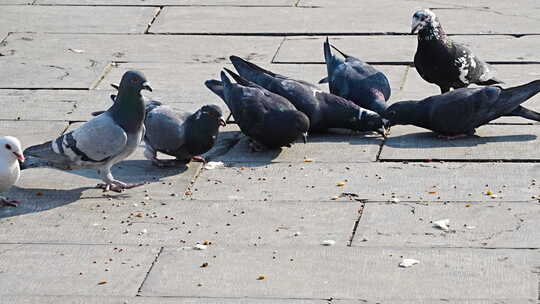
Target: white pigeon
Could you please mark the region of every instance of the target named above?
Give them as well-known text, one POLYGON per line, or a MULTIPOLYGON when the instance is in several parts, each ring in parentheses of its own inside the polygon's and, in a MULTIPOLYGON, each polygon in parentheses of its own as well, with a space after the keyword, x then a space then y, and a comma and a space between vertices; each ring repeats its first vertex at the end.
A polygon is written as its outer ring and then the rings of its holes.
POLYGON ((106 191, 110 190, 118 192, 138 186, 145 183, 127 183, 117 180, 112 175, 110 167, 126 158, 136 150, 144 135, 145 106, 140 91, 144 89, 152 91, 144 75, 137 71, 127 71, 122 77, 116 101, 107 111, 85 123, 77 129, 61 136, 54 140, 27 148, 24 152, 25 155, 32 156, 46 161, 48 165, 62 170, 83 169, 96 169, 104 183, 97 186, 106 191))
MULTIPOLYGON (((20 142, 17 138, 10 136, 0 137, 0 192, 4 192, 10 189, 18 180, 20 176, 20 170, 19 161, 24 162, 25 159, 23 155, 20 142)), ((19 202, 16 200, 0 197, 0 205, 16 206, 19 202)))

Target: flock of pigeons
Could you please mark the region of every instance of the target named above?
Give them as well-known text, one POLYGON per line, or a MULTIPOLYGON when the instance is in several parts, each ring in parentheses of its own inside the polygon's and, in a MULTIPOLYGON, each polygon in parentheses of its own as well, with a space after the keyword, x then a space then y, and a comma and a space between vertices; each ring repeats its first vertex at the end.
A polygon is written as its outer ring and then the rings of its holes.
MULTIPOLYGON (((326 40, 324 50, 328 76, 319 82, 329 82, 330 93, 320 90, 316 85, 276 74, 236 56, 229 57, 237 73, 226 68, 221 73, 221 80, 208 80, 204 84, 224 101, 242 132, 248 136, 253 150, 289 146, 299 138, 306 140, 309 132, 323 132, 330 128, 342 128, 358 131, 375 131, 386 137, 386 128, 398 124, 411 124, 431 130, 444 138, 450 139, 474 134, 476 128, 502 116, 519 116, 540 122, 540 113, 525 108, 520 105, 540 91, 540 79, 520 86, 504 89, 498 86, 467 88, 470 84, 489 85, 502 83, 492 75, 489 65, 477 58, 468 48, 453 41, 447 37, 438 19, 432 11, 425 9, 413 14, 412 33, 418 33, 418 46, 414 61, 415 67, 423 79, 440 87, 442 94, 417 101, 402 101, 387 105, 391 92, 388 80, 385 75, 365 62, 339 51, 326 40), (333 47, 342 57, 332 53, 333 47)), ((152 90, 143 73, 128 70, 123 76, 119 85, 113 85, 118 91, 117 95, 111 95, 114 104, 106 111, 94 113, 95 117, 74 130, 46 143, 29 147, 23 153, 20 142, 12 136, 0 137, 0 191, 5 191, 18 181, 20 172, 19 161, 24 162, 25 156, 39 159, 45 165, 65 170, 85 168, 96 169, 104 183, 97 185, 105 190, 120 191, 141 185, 143 183, 125 183, 115 179, 110 170, 113 165, 131 155, 144 138, 146 149, 144 155, 158 166, 174 166, 195 159, 205 161, 199 155, 211 149, 216 141, 220 126, 225 125, 220 107, 207 104, 194 113, 179 113, 157 101, 147 100, 141 95, 141 90, 152 90), (173 156, 173 160, 157 159, 157 151, 173 156)), ((2 198, 0 203, 16 206, 17 201, 2 198)))

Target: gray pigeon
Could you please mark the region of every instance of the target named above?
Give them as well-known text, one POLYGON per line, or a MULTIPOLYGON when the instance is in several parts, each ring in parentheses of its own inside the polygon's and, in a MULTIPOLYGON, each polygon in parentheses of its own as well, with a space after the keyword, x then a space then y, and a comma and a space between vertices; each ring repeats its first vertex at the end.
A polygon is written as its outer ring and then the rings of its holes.
POLYGON ((359 131, 376 131, 383 135, 385 134, 384 123, 381 117, 375 112, 361 108, 352 102, 336 95, 324 92, 314 85, 304 81, 292 79, 266 70, 252 63, 235 56, 231 56, 230 59, 236 69, 242 77, 257 84, 271 92, 282 96, 289 100, 298 110, 306 114, 310 121, 310 131, 317 132, 323 132, 330 128, 341 128, 359 131))
POLYGON ((217 105, 203 105, 196 113, 182 112, 178 112, 167 106, 162 105, 154 101, 146 105, 147 115, 145 121, 146 133, 144 139, 146 148, 144 154, 149 159, 157 166, 163 167, 176 165, 189 162, 192 158, 198 160, 205 161, 199 155, 209 151, 215 144, 219 130, 219 125, 224 126, 225 122, 222 118, 222 111, 217 105), (161 160, 157 159, 157 151, 177 158, 174 160, 161 160))
MULTIPOLYGON (((520 104, 540 92, 540 79, 527 84, 506 89, 496 86, 491 86, 479 88, 460 88, 444 94, 434 96, 418 101, 403 101, 392 104, 385 112, 383 116, 389 120, 391 125, 402 124, 410 124, 431 130, 443 137, 449 139, 461 137, 474 134, 476 128, 502 116, 507 115, 520 108, 520 104)), ((530 114, 531 120, 540 121, 540 115, 530 114)))
POLYGON ((143 74, 137 71, 128 71, 123 75, 120 85, 116 102, 104 113, 90 120, 75 130, 63 135, 52 141, 27 148, 23 154, 45 160, 49 166, 65 170, 88 168, 96 169, 104 183, 97 186, 106 191, 110 190, 120 192, 124 189, 134 188, 144 183, 124 183, 113 178, 110 169, 114 164, 126 158, 136 150, 144 135, 144 127, 145 109, 143 99, 140 93, 141 89, 152 90, 143 74))
MULTIPOLYGON (((144 137, 145 147, 145 155, 155 166, 162 167, 178 166, 186 163, 193 159, 199 161, 205 161, 200 155, 210 150, 216 142, 219 130, 219 126, 225 126, 225 122, 222 118, 222 111, 217 105, 206 105, 202 107, 195 113, 185 112, 178 112, 158 101, 145 99, 146 116, 144 124, 146 128, 146 132, 144 137), (157 152, 163 153, 177 158, 173 160, 162 160, 157 158, 157 152)), ((111 100, 115 101, 117 95, 111 95, 111 100)), ((92 115, 99 115, 102 111, 92 113, 92 115)), ((116 84, 111 84, 114 88, 118 88, 116 84)))
POLYGON ((215 80, 209 80, 204 83, 208 88, 223 99, 243 133, 247 135, 252 141, 252 149, 258 151, 268 148, 279 148, 285 146, 289 146, 298 138, 302 136, 306 143, 307 132, 309 128, 309 120, 303 113, 299 111, 286 99, 265 89, 258 85, 248 81, 228 69, 225 69, 238 83, 232 83, 225 73, 221 71, 221 81, 215 80))
POLYGON ((346 54, 342 52, 334 46, 330 44, 327 37, 323 47, 328 76, 318 83, 328 82, 331 93, 342 97, 353 102, 363 108, 368 109, 381 114, 388 106, 386 102, 390 97, 391 93, 391 89, 387 77, 381 72, 370 65, 355 57, 346 54), (333 48, 342 55, 344 59, 332 54, 331 48, 333 48))
POLYGON ((474 55, 468 48, 461 44, 455 42, 447 37, 437 17, 431 10, 423 9, 414 13, 412 23, 412 34, 418 32, 418 41, 417 50, 414 59, 414 63, 417 70, 421 77, 428 82, 438 85, 443 93, 447 92, 452 88, 460 88, 469 86, 470 84, 487 85, 497 84, 502 82, 494 77, 494 73, 489 65, 474 55))

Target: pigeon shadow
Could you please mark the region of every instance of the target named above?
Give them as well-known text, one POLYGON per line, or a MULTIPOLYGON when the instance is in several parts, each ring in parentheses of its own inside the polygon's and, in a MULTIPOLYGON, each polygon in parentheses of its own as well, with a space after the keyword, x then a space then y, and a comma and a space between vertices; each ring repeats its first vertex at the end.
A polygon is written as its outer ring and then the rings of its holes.
POLYGON ((84 187, 68 190, 47 189, 41 188, 23 188, 14 186, 5 195, 11 198, 15 198, 20 201, 19 205, 16 207, 4 206, 0 207, 0 218, 6 218, 25 214, 41 212, 63 206, 74 202, 80 199, 83 192, 94 187, 84 187))
POLYGON ((412 149, 425 148, 465 147, 473 147, 489 143, 508 142, 522 142, 533 141, 537 139, 537 135, 525 134, 510 135, 488 136, 481 136, 475 135, 457 139, 449 140, 438 138, 436 134, 432 132, 419 132, 417 133, 411 133, 393 137, 391 136, 385 141, 385 145, 394 148, 412 149))

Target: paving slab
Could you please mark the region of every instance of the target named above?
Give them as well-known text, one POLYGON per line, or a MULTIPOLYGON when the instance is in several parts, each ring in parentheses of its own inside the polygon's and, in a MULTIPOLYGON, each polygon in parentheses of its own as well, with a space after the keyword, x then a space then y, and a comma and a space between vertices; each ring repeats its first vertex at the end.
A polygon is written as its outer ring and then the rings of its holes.
POLYGON ((128 7, 122 8, 122 14, 118 14, 116 10, 106 7, 90 6, 85 7, 75 6, 1 6, 0 11, 3 17, 0 21, 0 27, 5 31, 16 32, 81 33, 144 33, 147 28, 149 23, 157 12, 158 8, 150 7, 128 7), (65 20, 70 22, 57 22, 60 20, 65 20))
POLYGON ((286 304, 290 303, 295 304, 326 304, 329 302, 325 300, 282 299, 241 298, 213 298, 195 297, 191 298, 179 297, 148 297, 144 296, 134 297, 107 297, 95 296, 91 297, 63 296, 3 296, 3 300, 5 304, 32 304, 36 303, 45 304, 62 304, 66 303, 73 304, 123 304, 127 303, 140 304, 175 304, 177 303, 184 304, 256 304, 260 303, 264 304, 281 303, 286 304))
POLYGON ((256 297, 332 298, 350 299, 354 298, 378 300, 395 299, 489 299, 506 298, 537 299, 537 287, 536 274, 531 272, 532 266, 538 263, 538 252, 528 251, 459 249, 403 248, 311 247, 277 248, 277 253, 271 248, 246 249, 241 247, 232 249, 199 251, 165 248, 154 266, 141 290, 141 294, 151 296, 202 295, 217 297, 235 297, 239 296, 256 297), (403 257, 419 259, 420 264, 408 269, 398 267, 403 257), (440 288, 441 280, 447 288, 440 288), (199 267, 207 261, 208 267, 199 267))
MULTIPOLYGON (((171 98, 166 98, 175 102, 186 102, 223 103, 220 98, 205 87, 204 82, 209 79, 219 79, 219 74, 223 67, 234 69, 229 63, 213 64, 200 64, 178 63, 163 64, 155 63, 121 63, 114 67, 109 72, 99 84, 96 88, 110 90, 110 82, 117 83, 125 71, 131 69, 136 69, 142 71, 151 83, 154 90, 152 96, 161 91, 160 95, 166 97, 170 94, 171 98), (172 89, 166 92, 165 89, 172 89)), ((303 80, 316 84, 321 79, 327 75, 326 67, 324 65, 290 64, 261 64, 262 67, 291 78, 303 80)), ((400 86, 403 81, 407 68, 402 66, 375 66, 387 75, 392 89, 395 91, 399 90, 400 86)), ((328 86, 326 85, 320 85, 321 89, 328 91, 328 86)))
POLYGON ((487 160, 526 161, 536 161, 540 159, 537 149, 540 139, 540 125, 486 125, 477 129, 476 135, 469 137, 453 140, 446 140, 438 138, 436 134, 428 130, 413 126, 395 126, 391 128, 391 134, 384 144, 378 160, 387 161, 428 160, 460 160, 483 161, 487 160))
POLYGON ((93 86, 103 73, 107 63, 90 60, 84 60, 67 62, 59 60, 44 62, 41 63, 26 59, 20 59, 12 58, 12 59, 0 61, 0 69, 10 76, 0 78, 0 89, 87 89, 93 86))
POLYGON ((5 195, 19 199, 25 203, 17 208, 3 208, 2 212, 4 216, 10 216, 55 208, 59 206, 69 204, 79 199, 108 197, 116 199, 131 198, 138 198, 144 200, 151 192, 154 199, 167 198, 172 196, 181 197, 184 193, 201 166, 201 163, 191 163, 186 166, 171 168, 158 168, 152 165, 150 161, 144 158, 142 146, 135 153, 125 160, 113 166, 112 173, 115 178, 127 182, 148 182, 148 184, 128 190, 122 193, 106 192, 95 188, 96 184, 102 182, 95 170, 87 169, 63 171, 45 167, 35 167, 35 159, 29 158, 27 162, 29 167, 21 172, 21 177, 16 186, 10 189, 5 195), (54 174, 54 179, 49 178, 54 174))
POLYGON ((48 245, 26 244, 16 249, 3 253, 0 263, 2 282, 0 289, 0 295, 96 295, 134 296, 142 282, 159 249, 154 247, 140 247, 136 246, 120 248, 112 245, 106 246, 48 245))
POLYGON ((154 199, 155 191, 149 191, 147 198, 142 196, 118 199, 85 199, 46 210, 29 210, 25 201, 22 206, 24 210, 17 208, 0 208, 0 223, 3 228, 0 233, 0 238, 3 242, 16 243, 103 244, 178 246, 192 247, 199 243, 209 242, 211 248, 234 248, 240 246, 257 247, 310 245, 317 246, 324 240, 330 239, 336 241, 336 246, 346 246, 350 240, 354 225, 359 217, 360 203, 354 201, 321 203, 311 202, 294 203, 288 202, 234 202, 226 201, 206 202, 183 200, 179 197, 154 199), (19 216, 1 218, 9 212, 20 212, 19 216), (41 224, 35 226, 36 220, 41 224))
POLYGON ((218 7, 165 7, 151 27, 149 33, 204 34, 299 34, 318 33, 322 34, 351 33, 358 34, 362 33, 403 32, 410 32, 410 14, 404 20, 401 13, 394 10, 387 11, 383 21, 380 17, 380 13, 375 9, 365 8, 360 17, 357 12, 348 8, 338 8, 332 9, 332 15, 337 18, 328 18, 328 10, 321 8, 280 7, 266 8, 259 8, 255 7, 247 8, 230 7, 225 10, 218 7))
POLYGON ((81 99, 81 95, 85 95, 85 91, 71 90, 0 90, 0 99, 5 101, 3 105, 4 109, 0 114, 0 119, 5 120, 48 120, 67 121, 71 119, 71 115, 75 109, 77 101, 81 99))
POLYGON ((535 232, 535 224, 540 218, 540 205, 536 203, 524 203, 486 202, 481 203, 446 204, 438 203, 421 204, 417 203, 392 204, 384 203, 370 203, 365 205, 353 242, 353 246, 371 247, 386 246, 423 247, 463 247, 516 248, 540 248, 540 240, 535 232), (450 229, 445 231, 434 226, 433 222, 444 219, 450 219, 450 229))
MULTIPOLYGON (((412 64, 417 46, 417 37, 412 35, 402 36, 376 36, 344 36, 330 37, 331 43, 344 52, 368 62, 377 63, 412 64)), ((464 44, 483 60, 490 62, 518 62, 540 62, 540 55, 534 51, 540 47, 540 36, 526 36, 519 38, 502 35, 460 35, 451 37, 454 41, 464 44)), ((325 63, 322 49, 323 43, 326 37, 286 37, 274 60, 275 63, 325 63)))
POLYGON ((290 148, 284 147, 280 149, 274 149, 261 152, 252 152, 250 147, 248 138, 244 136, 231 150, 216 159, 220 161, 227 162, 289 162, 298 163, 314 161, 326 163, 337 163, 345 161, 343 160, 358 162, 371 162, 376 161, 383 139, 381 136, 371 133, 366 133, 351 135, 349 130, 335 130, 336 133, 320 134, 315 134, 309 135, 307 144, 304 144, 301 139, 297 140, 290 148), (343 134, 337 134, 337 132, 343 132, 343 134))
POLYGON ((540 165, 520 163, 354 163, 327 164, 315 162, 298 165, 283 163, 247 163, 240 162, 228 164, 232 167, 203 171, 193 186, 197 191, 193 192, 192 198, 200 200, 277 200, 300 201, 325 201, 335 199, 343 193, 352 193, 361 199, 390 201, 394 197, 403 201, 494 201, 485 191, 491 190, 499 196, 495 200, 506 201, 530 201, 533 196, 537 196, 540 188, 534 180, 540 179, 540 165))
POLYGON ((39 144, 61 135, 64 130, 68 127, 68 123, 59 121, 55 122, 51 121, 10 121, 0 120, 0 134, 5 135, 9 135, 17 137, 21 142, 22 148, 24 149, 32 145, 39 144))
POLYGON ((243 7, 252 6, 260 6, 264 7, 269 6, 293 6, 298 0, 272 0, 262 1, 244 0, 240 1, 236 0, 188 0, 141 0, 136 2, 128 0, 69 0, 38 0, 34 3, 37 5, 42 5, 46 4, 51 5, 92 5, 115 6, 195 6, 239 6, 243 7))
POLYGON ((206 36, 146 35, 117 35, 89 34, 85 35, 73 34, 20 33, 12 33, 0 48, 0 53, 12 57, 30 59, 37 61, 47 61, 61 59, 65 61, 88 59, 99 61, 125 61, 162 62, 222 63, 228 61, 227 57, 233 54, 258 62, 270 62, 283 39, 282 37, 240 37, 206 36))
POLYGON ((426 7, 427 8, 447 8, 462 7, 459 1, 446 1, 442 3, 427 0, 427 1, 418 0, 412 1, 411 0, 403 1, 403 6, 396 7, 394 2, 390 0, 384 0, 380 1, 374 0, 361 1, 349 0, 300 0, 297 6, 312 6, 328 8, 343 7, 362 9, 366 7, 377 8, 381 10, 396 9, 405 14, 410 12, 411 16, 414 10, 426 7))
MULTIPOLYGON (((381 7, 364 7, 360 19, 357 11, 347 7, 332 7, 332 14, 340 18, 332 19, 327 18, 328 9, 313 7, 301 7, 249 8, 249 14, 245 8, 230 7, 227 11, 215 7, 193 8, 166 7, 158 17, 150 29, 150 33, 205 34, 309 34, 342 34, 395 33, 406 34, 410 33, 410 22, 413 12, 420 6, 412 2, 410 6, 397 11, 394 4, 391 9, 385 10, 386 15, 383 21, 380 17, 381 7), (223 27, 223 23, 230 26, 223 27), (251 26, 246 29, 245 24, 251 26)), ((447 34, 536 34, 540 33, 535 27, 536 19, 520 15, 502 15, 495 12, 480 10, 456 9, 435 9, 447 34), (483 20, 490 20, 488 25, 483 20)))

